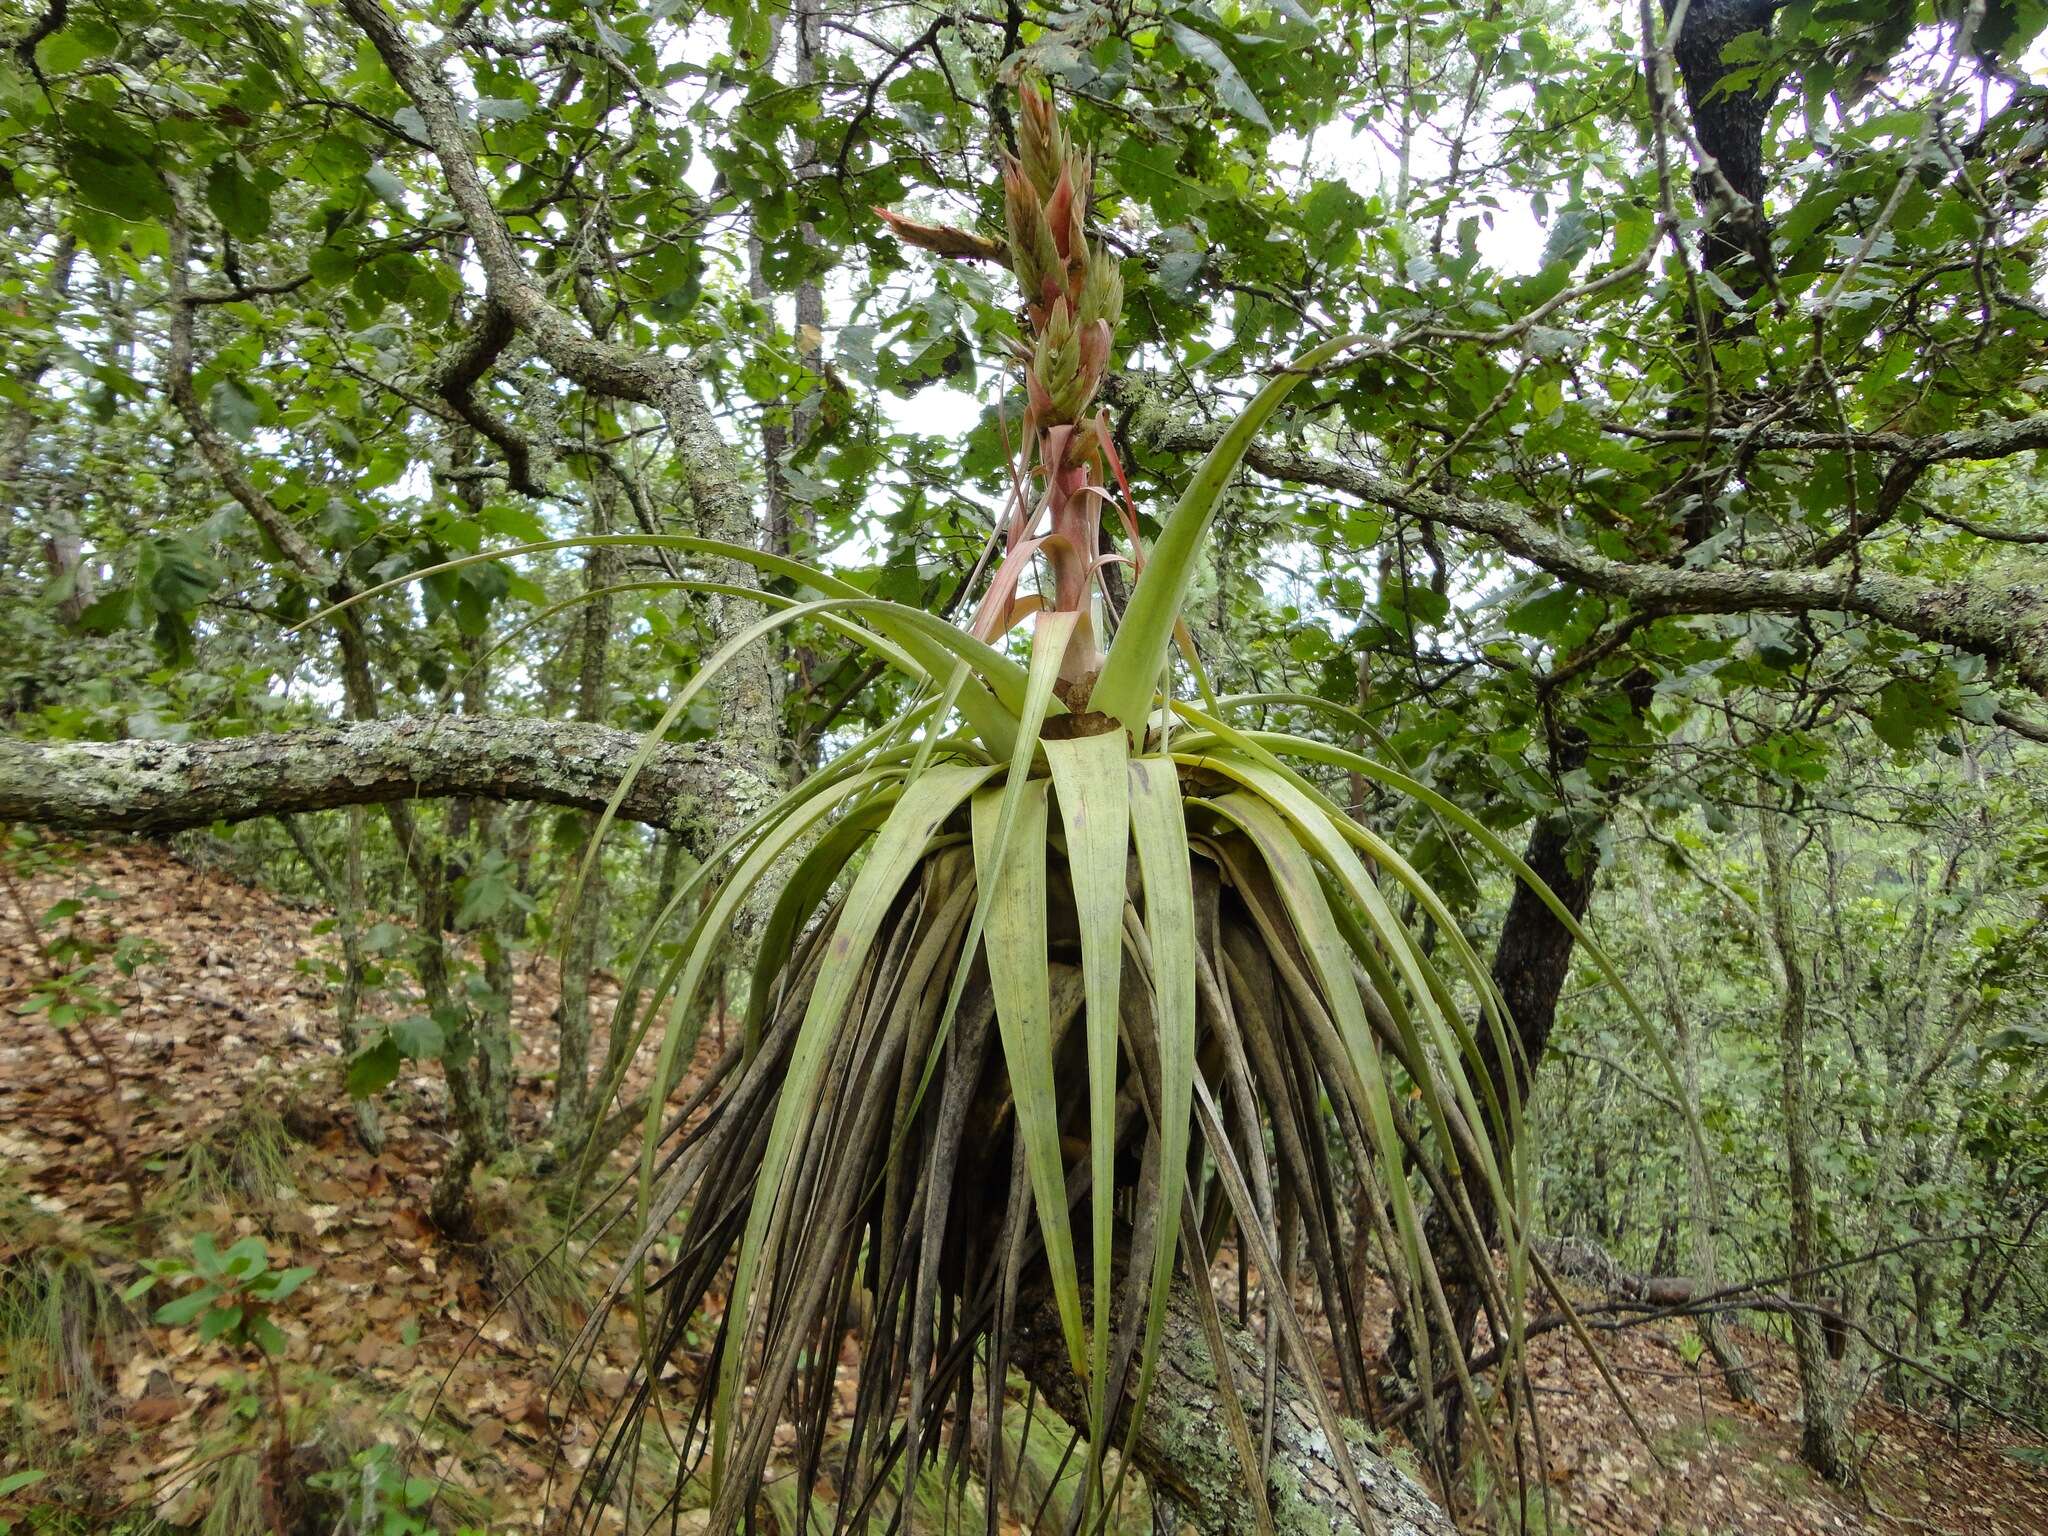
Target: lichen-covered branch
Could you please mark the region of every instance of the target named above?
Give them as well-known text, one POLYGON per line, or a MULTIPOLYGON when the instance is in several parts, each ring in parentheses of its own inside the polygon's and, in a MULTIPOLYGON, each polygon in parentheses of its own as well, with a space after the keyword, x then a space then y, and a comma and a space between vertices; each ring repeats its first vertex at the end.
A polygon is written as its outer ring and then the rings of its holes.
MULTIPOLYGON (((74 829, 163 833, 210 823, 346 806, 452 796, 534 801, 588 809, 601 808, 616 789, 642 739, 633 732, 580 723, 449 715, 310 727, 274 734, 201 742, 146 741, 41 743, 0 737, 0 820, 74 829)), ((721 771, 692 747, 664 747, 636 777, 619 814, 698 839, 707 810, 722 793, 721 771)))
MULTIPOLYGON (((1361 465, 1275 444, 1255 444, 1244 459, 1249 468, 1274 479, 1335 489, 1412 517, 1479 536, 1581 588, 1626 599, 1640 608, 1660 613, 1835 612, 1870 618, 1920 638, 1973 652, 2004 667, 2029 690, 2048 698, 2048 582, 1936 582, 1894 574, 1845 560, 1817 568, 1711 566, 1691 568, 1616 560, 1541 522, 1524 508, 1506 502, 1399 484, 1361 465)), ((1133 439, 1157 451, 1194 454, 1213 446, 1220 429, 1175 415, 1139 394, 1129 429, 1133 439)))
MULTIPOLYGON (((680 474, 695 509, 695 533, 737 544, 758 545, 759 535, 751 491, 687 361, 663 352, 631 348, 594 336, 552 300, 524 263, 478 167, 459 102, 440 69, 414 45, 382 0, 342 0, 342 7, 369 40, 417 113, 486 280, 489 302, 530 339, 537 352, 560 373, 590 392, 651 406, 667 428, 680 474)), ((772 651, 758 646, 735 658, 720 692, 719 748, 729 763, 729 802, 741 812, 767 800, 780 769, 780 681, 772 651)), ((730 638, 750 617, 743 606, 712 599, 711 627, 719 640, 730 638)), ((720 561, 710 574, 735 585, 755 585, 750 567, 720 561)))
MULTIPOLYGON (((1175 1280, 1162 1337, 1160 1365, 1135 1445, 1134 1464, 1203 1536, 1245 1536, 1259 1528, 1243 1472, 1223 1430, 1218 1375, 1194 1298, 1185 1280, 1175 1280)), ((1308 1391, 1283 1362, 1276 1371, 1272 1458, 1267 1466, 1268 1495, 1276 1536, 1376 1536, 1456 1536, 1456 1526, 1422 1486, 1374 1447, 1361 1427, 1347 1437, 1349 1453, 1375 1525, 1360 1525, 1308 1391)), ((1067 1356, 1049 1285, 1028 1286, 1021 1298, 1013 1360, 1056 1411, 1074 1425, 1088 1420, 1080 1385, 1067 1356)), ((1226 1315, 1221 1322, 1230 1358, 1229 1382, 1255 1431, 1264 1409, 1265 1352, 1259 1341, 1226 1315)), ((1114 1429, 1120 1446, 1128 1425, 1121 1416, 1114 1429)))

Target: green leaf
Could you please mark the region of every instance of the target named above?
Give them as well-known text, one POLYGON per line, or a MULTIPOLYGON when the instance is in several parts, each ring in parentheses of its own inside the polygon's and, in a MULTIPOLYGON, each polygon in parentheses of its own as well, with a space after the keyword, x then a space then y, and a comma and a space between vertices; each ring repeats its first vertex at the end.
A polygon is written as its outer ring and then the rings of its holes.
POLYGON ((251 1324, 248 1332, 253 1340, 266 1355, 282 1356, 288 1348, 288 1340, 280 1328, 268 1316, 258 1315, 251 1324))
POLYGON ((209 395, 209 414, 213 422, 231 437, 241 440, 249 439, 261 423, 262 413, 260 404, 248 388, 237 378, 222 378, 213 387, 209 395))
POLYGON ((406 188, 401 178, 382 163, 372 166, 362 174, 364 181, 382 200, 400 212, 409 212, 406 201, 406 188))
POLYGON ((228 1275, 240 1278, 258 1273, 267 1267, 267 1248, 263 1238, 253 1235, 239 1240, 227 1250, 222 1259, 222 1269, 228 1275))
POLYGON ((272 1301, 282 1300, 290 1296, 309 1278, 316 1272, 312 1266, 297 1266, 277 1273, 266 1293, 266 1299, 272 1301))
POLYGON ((80 200, 113 216, 135 222, 170 213, 172 207, 167 187, 149 159, 150 146, 138 137, 115 146, 75 140, 67 146, 65 163, 80 200))
POLYGON ((1273 126, 1263 106, 1219 43, 1188 26, 1176 21, 1169 23, 1167 29, 1175 44, 1184 55, 1208 68, 1214 77, 1218 99, 1231 110, 1271 133, 1273 126))
POLYGON ((363 949, 374 954, 386 953, 396 947, 404 938, 404 930, 397 925, 386 921, 380 921, 365 931, 361 941, 363 949))
POLYGON ((369 1098, 381 1092, 397 1079, 402 1063, 402 1054, 396 1042, 388 1034, 358 1052, 350 1061, 346 1073, 346 1087, 351 1096, 358 1099, 369 1098))
POLYGON ((208 1284, 159 1307, 153 1315, 154 1321, 165 1326, 180 1326, 189 1323, 214 1302, 222 1292, 218 1285, 208 1284))
POLYGON ((200 1320, 199 1335, 202 1342, 209 1342, 232 1330, 241 1323, 244 1315, 244 1308, 238 1305, 210 1308, 200 1320))
POLYGON ((1897 751, 1910 750, 1919 736, 1945 728, 1960 699, 1960 688, 1953 673, 1943 670, 1934 683, 1911 677, 1894 677, 1880 689, 1877 706, 1870 715, 1873 730, 1885 744, 1897 751))
POLYGON ((938 764, 911 785, 882 828, 849 891, 790 1056, 767 1139, 730 1290, 726 1323, 730 1342, 721 1359, 713 1428, 713 1485, 718 1486, 729 1446, 749 1325, 754 1286, 800 1128, 807 1122, 827 1047, 842 1018, 888 908, 933 836, 994 770, 987 765, 938 764))
POLYGON ((269 196, 244 172, 239 155, 230 154, 215 162, 208 174, 205 192, 207 205, 228 234, 240 239, 254 239, 267 233, 273 216, 269 196))
MULTIPOLYGON (((1188 1158, 1196 1034, 1196 942, 1191 869, 1177 765, 1167 758, 1139 757, 1130 762, 1129 809, 1144 895, 1143 925, 1148 947, 1161 1069, 1159 1203, 1154 1213, 1155 1246, 1136 1402, 1141 1411, 1153 1383, 1175 1261, 1188 1158)), ((1134 1445, 1139 1418, 1134 1412, 1129 1435, 1134 1445)))
POLYGON ((414 1060, 437 1060, 445 1050, 446 1036, 439 1023, 429 1015, 412 1015, 393 1022, 389 1027, 389 1038, 403 1057, 414 1060))
POLYGON ((29 1469, 0 1476, 0 1497, 5 1497, 37 1484, 47 1477, 47 1471, 40 1469, 29 1469))
POLYGON ((1225 489, 1254 438, 1302 379, 1364 338, 1347 334, 1307 350, 1261 390, 1205 457, 1166 522, 1137 583, 1091 697, 1091 707, 1118 720, 1135 740, 1142 740, 1155 688, 1162 676, 1168 644, 1196 570, 1203 541, 1225 489))
POLYGON ((984 791, 973 800, 976 879, 992 891, 983 941, 1007 1075, 1063 1333, 1075 1375, 1095 1394, 1082 1322, 1078 1278, 1068 1206, 1054 1071, 1046 906, 1047 785, 1043 779, 1024 784, 1007 848, 1000 837, 1007 798, 1001 791, 984 791))
POLYGON ((1082 947, 1089 1079, 1093 1297, 1089 1363, 1091 1466, 1097 1465, 1107 1442, 1103 1395, 1107 1382, 1112 1290, 1114 1166, 1120 984, 1123 966, 1122 922, 1130 848, 1130 782, 1126 739, 1120 730, 1043 744, 1058 795, 1082 947))

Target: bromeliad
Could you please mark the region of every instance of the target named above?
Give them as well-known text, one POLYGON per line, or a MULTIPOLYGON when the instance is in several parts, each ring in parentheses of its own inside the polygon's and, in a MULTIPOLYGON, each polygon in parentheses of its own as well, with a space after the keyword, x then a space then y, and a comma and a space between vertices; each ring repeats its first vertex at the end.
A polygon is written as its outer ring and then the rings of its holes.
MULTIPOLYGON (((683 580, 770 608, 678 690, 646 756, 739 650, 791 624, 813 623, 870 652, 914 683, 915 704, 831 761, 706 857, 650 929, 633 970, 656 979, 636 1029, 661 1040, 641 1151, 637 1247, 615 1293, 640 1292, 650 1349, 641 1381, 592 1476, 621 1478, 664 1370, 716 1290, 726 1294, 709 1377, 677 1442, 685 1475, 708 1448, 715 1530, 733 1530, 755 1505, 780 1425, 792 1422, 806 1485, 831 1453, 843 1524, 910 1487, 943 1431, 958 1451, 980 1393, 998 1445, 1020 1284, 1049 1286, 1087 1442, 1088 1498, 1100 1508, 1115 1425, 1140 1422, 1177 1266, 1199 1300, 1225 1231, 1266 1292, 1272 1337, 1295 1359, 1353 1499, 1363 1499, 1292 1297, 1302 1259, 1328 1319, 1351 1411, 1369 1396, 1348 1242, 1375 1243, 1394 1282, 1433 1410, 1424 1321, 1450 1325, 1429 1232, 1455 1243, 1517 1379, 1527 1217, 1515 1075, 1485 1069, 1513 1058, 1500 998, 1448 906, 1393 845, 1330 800, 1317 776, 1353 772, 1415 799, 1535 884, 1486 828, 1395 767, 1316 738, 1255 729, 1248 700, 1188 703, 1173 694, 1169 648, 1219 500, 1250 442, 1295 387, 1357 340, 1323 341, 1266 384, 1197 468, 1140 564, 1138 520, 1098 400, 1123 302, 1119 266, 1089 234, 1091 170, 1038 88, 1020 93, 1018 155, 1000 160, 1007 240, 889 217, 901 237, 944 256, 1006 257, 1023 289, 1024 442, 999 528, 1002 557, 968 631, 784 557, 688 536, 613 536, 695 558, 745 562, 812 595, 799 597, 683 580), (704 990, 741 906, 766 911, 742 1034, 677 1113, 667 1098, 696 1049, 704 990), (1095 611, 1106 509, 1114 504, 1137 571, 1129 602, 1105 647, 1095 611), (834 1390, 849 1315, 865 1318, 850 1427, 834 1390), (658 960, 654 938, 690 909, 697 914, 681 949, 658 960), (1439 938, 1428 950, 1398 917, 1397 903, 1426 915, 1439 938), (998 648, 1024 616, 1035 624, 1024 664, 998 648), (1479 1208, 1497 1215, 1508 1263, 1494 1266, 1479 1208)), ((1248 1468, 1271 1439, 1223 1394, 1224 1427, 1248 1468)))

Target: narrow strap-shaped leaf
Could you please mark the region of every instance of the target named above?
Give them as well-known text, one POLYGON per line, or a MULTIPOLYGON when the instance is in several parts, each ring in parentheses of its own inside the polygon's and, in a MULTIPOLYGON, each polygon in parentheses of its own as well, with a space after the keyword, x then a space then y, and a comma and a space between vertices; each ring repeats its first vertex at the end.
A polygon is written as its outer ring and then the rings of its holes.
MULTIPOLYGON (((1278 810, 1257 795, 1243 790, 1208 802, 1248 835, 1268 865, 1364 1091, 1363 1117, 1381 1167, 1388 1170, 1386 1184, 1411 1269, 1424 1291, 1423 1298, 1447 1332, 1456 1332, 1407 1179, 1401 1176, 1402 1152, 1394 1122, 1390 1094, 1348 960, 1348 952, 1315 873, 1315 864, 1278 810)), ((1498 1472, 1500 1455, 1489 1430, 1479 1438, 1483 1453, 1498 1472)), ((1462 1389, 1477 1403, 1461 1354, 1452 1351, 1462 1389)))
POLYGON ((1130 815, 1144 895, 1143 923, 1153 985, 1161 1078, 1159 1121, 1160 1153, 1153 1266, 1130 1433, 1134 1436, 1155 1376, 1179 1236, 1190 1133, 1196 1040, 1195 925, 1191 867, 1177 766, 1165 757, 1138 757, 1130 761, 1130 815))
MULTIPOLYGON (((1052 704, 1059 671, 1078 615, 1072 612, 1049 612, 1038 615, 1023 707, 1017 719, 1015 749, 1009 760, 995 837, 996 864, 1008 848, 1046 714, 1052 704)), ((987 920, 993 885, 984 879, 979 884, 976 904, 922 1077, 912 1097, 913 1105, 921 1103, 955 1018, 987 920)), ((977 870, 985 862, 977 852, 977 870)))
POLYGON ((799 1130, 809 1116, 818 1074, 879 929, 901 887, 947 819, 995 771, 990 766, 945 764, 929 769, 906 793, 880 831, 849 893, 793 1045, 768 1136, 731 1287, 713 1419, 713 1481, 716 1486, 724 1467, 747 1349, 752 1292, 799 1130))
MULTIPOLYGON (((832 791, 850 777, 879 766, 906 752, 886 750, 887 728, 874 732, 732 833, 690 872, 642 935, 627 972, 626 995, 635 994, 656 942, 679 912, 713 881, 729 857, 761 836, 778 821, 795 814, 812 799, 832 791)), ((633 1031, 632 1047, 620 1053, 593 1101, 598 1106, 608 1105, 619 1088, 630 1062, 679 974, 685 957, 679 956, 669 964, 633 1031)))
POLYGON ((1155 684, 1164 663, 1165 651, 1192 582, 1203 541, 1224 490, 1254 438, 1295 387, 1312 371, 1364 339, 1348 334, 1309 349, 1265 385, 1207 454, 1167 519, 1139 577, 1091 697, 1091 707, 1118 720, 1135 739, 1142 739, 1155 684))
POLYGON ((653 1182, 655 1157, 666 1107, 660 1096, 682 1051, 695 1047, 695 1034, 684 1035, 684 1020, 693 1016, 690 1007, 736 911, 762 877, 794 846, 846 799, 901 773, 898 769, 878 768, 837 783, 775 826, 754 845, 706 905, 684 947, 685 960, 671 999, 671 1016, 659 1049, 654 1077, 655 1093, 651 1095, 643 1127, 638 1206, 643 1225, 653 1182))
POLYGON ((686 680, 652 729, 645 733, 593 828, 572 886, 563 896, 563 910, 573 910, 601 851, 605 835, 636 781, 693 702, 742 651, 765 636, 808 617, 819 616, 850 606, 851 599, 829 598, 815 602, 790 605, 754 621, 725 643, 686 680))
POLYGON ((1061 1324, 1073 1368, 1082 1382, 1091 1379, 1080 1311, 1078 1278, 1068 1206, 1054 1073, 1046 907, 1047 783, 1038 779, 1022 786, 1007 851, 999 844, 1007 796, 991 790, 974 797, 973 815, 977 881, 992 892, 983 944, 1015 1114, 1015 1134, 1021 1138, 1061 1324))
POLYGON ((895 796, 885 794, 856 806, 826 830, 790 871, 759 935, 744 1027, 743 1053, 749 1060, 757 1049, 770 1012, 773 984, 779 973, 789 966, 799 934, 853 858, 893 807, 895 796))
MULTIPOLYGON (((1503 1106, 1489 1075, 1481 1070, 1477 1090, 1461 1063, 1483 1064, 1478 1048, 1443 979, 1390 907, 1347 844, 1355 842, 1388 869, 1438 922, 1448 947, 1480 999, 1482 1012, 1501 1052, 1507 1050, 1505 1015, 1490 976, 1438 895, 1385 840, 1345 815, 1252 735, 1176 704, 1176 709, 1199 723, 1238 751, 1222 751, 1201 760, 1241 783, 1282 811, 1329 869, 1384 942, 1442 1056, 1440 1068, 1456 1099, 1476 1127, 1494 1123, 1502 1143, 1511 1146, 1520 1136, 1520 1107, 1511 1084, 1503 1106), (1489 1113, 1480 1109, 1479 1096, 1483 1094, 1489 1113)), ((1482 1141, 1487 1176, 1509 1210, 1490 1148, 1482 1141)), ((1446 1146, 1446 1156, 1457 1173, 1455 1149, 1446 1146)))
POLYGON ((1098 1470, 1106 1440, 1103 1395, 1107 1385, 1112 1306, 1112 1248, 1119 1001, 1123 954, 1121 926, 1129 851, 1129 782, 1127 739, 1119 730, 1044 744, 1059 800, 1081 942, 1085 993, 1090 1127, 1093 1307, 1090 1358, 1090 1468, 1098 1470))
MULTIPOLYGON (((959 706, 976 732, 999 755, 1006 750, 1009 724, 1022 703, 1026 675, 1015 662, 932 613, 876 598, 844 579, 798 561, 743 545, 686 535, 610 534, 569 537, 474 553, 363 590, 310 616, 288 634, 391 590, 440 574, 479 564, 566 549, 602 547, 659 548, 747 565, 768 575, 781 577, 850 605, 862 605, 874 631, 902 649, 924 676, 936 679, 947 675, 954 659, 966 659, 977 677, 963 688, 959 706)), ((773 602, 773 597, 748 588, 728 588, 748 599, 773 602)), ((729 584, 684 581, 678 584, 694 590, 718 590, 729 584)))
MULTIPOLYGON (((1416 1002, 1419 1015, 1432 1033, 1439 1057, 1438 1068, 1476 1131, 1490 1122, 1496 1125, 1500 1144, 1512 1147, 1519 1134, 1519 1111, 1510 1085, 1506 1114, 1485 1118, 1463 1061, 1481 1064, 1478 1050, 1443 981, 1360 864, 1347 839, 1356 823, 1325 806, 1276 764, 1247 761, 1225 752, 1204 760, 1237 780, 1286 817, 1300 843, 1329 869, 1348 899, 1366 916, 1416 1002)), ((1409 877, 1422 905, 1444 925, 1454 921, 1433 891, 1375 834, 1358 829, 1368 848, 1385 866, 1409 877)), ((1514 1209, 1492 1143, 1482 1136, 1477 1143, 1484 1175, 1503 1212, 1514 1209)), ((1484 1002, 1493 990, 1490 978, 1472 955, 1466 972, 1484 1002)), ((1463 935, 1453 926, 1444 929, 1447 946, 1457 956, 1463 935)), ((1444 1152, 1449 1173, 1461 1172, 1455 1146, 1447 1141, 1444 1152)), ((1481 1090, 1493 1104, 1493 1087, 1481 1072, 1481 1090)))
POLYGON ((1244 738, 1275 753, 1347 769, 1412 798, 1459 827, 1534 894, 1568 932, 1616 992, 1637 1025, 1642 1040, 1656 1058, 1674 1100, 1684 1112, 1689 1135, 1701 1157, 1706 1158, 1704 1132, 1671 1053, 1617 966, 1542 878, 1491 829, 1454 802, 1410 775, 1353 751, 1307 738, 1272 732, 1244 732, 1244 738))
MULTIPOLYGON (((1236 1215, 1238 1233, 1247 1251, 1241 1258, 1249 1258, 1267 1280, 1269 1317, 1285 1340, 1314 1410, 1358 1524, 1371 1536, 1378 1536, 1379 1526, 1372 1514, 1354 1466, 1344 1428, 1329 1399, 1318 1358, 1309 1343, 1288 1289, 1281 1281, 1285 1273, 1259 1211, 1227 1136, 1223 1118, 1205 1081, 1195 1081, 1196 1113, 1229 1203, 1236 1215)), ((1224 1368, 1218 1367, 1219 1382, 1224 1378, 1224 1368)))

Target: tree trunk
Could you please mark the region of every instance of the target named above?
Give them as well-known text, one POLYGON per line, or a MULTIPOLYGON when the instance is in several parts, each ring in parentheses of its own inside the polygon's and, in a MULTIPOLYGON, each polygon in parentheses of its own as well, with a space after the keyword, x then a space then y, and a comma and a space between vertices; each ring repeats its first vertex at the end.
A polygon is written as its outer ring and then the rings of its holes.
POLYGON ((1764 869, 1764 904, 1780 982, 1781 1091, 1787 1164, 1789 1290, 1798 1309, 1789 1316, 1804 1414, 1800 1453, 1810 1467, 1832 1483, 1845 1484, 1853 1480, 1854 1460, 1847 1423, 1846 1372, 1831 1358, 1818 1310, 1826 1305, 1815 1271, 1821 1262, 1813 1166, 1810 1086, 1806 1060, 1807 997, 1787 885, 1790 861, 1783 817, 1766 803, 1757 810, 1764 869))
MULTIPOLYGON (((1685 1002, 1677 962, 1663 936, 1663 928, 1646 883, 1638 872, 1635 884, 1638 908, 1673 1037, 1684 1094, 1694 1106, 1700 1102, 1699 1046, 1685 1002)), ((1685 1137, 1687 1170, 1687 1215, 1690 1228, 1689 1269, 1704 1294, 1719 1288, 1716 1236, 1721 1220, 1721 1206, 1702 1150, 1689 1135, 1685 1137)), ((1722 1316, 1707 1313, 1695 1320, 1702 1339, 1721 1371, 1728 1391, 1737 1402, 1754 1403, 1758 1397, 1756 1382, 1722 1316)))
MULTIPOLYGON (((337 1026, 344 1057, 353 1057, 361 1045, 358 1020, 366 967, 360 940, 360 916, 362 908, 361 840, 363 815, 360 808, 351 808, 348 820, 345 882, 337 880, 297 816, 280 817, 294 844, 335 911, 344 963, 343 979, 337 997, 337 1026)), ((366 1097, 355 1099, 353 1108, 358 1142, 373 1155, 382 1151, 384 1140, 375 1100, 366 1097)))
MULTIPOLYGON (((1136 1438, 1132 1463, 1151 1480, 1155 1501, 1163 1494, 1203 1536, 1245 1536, 1258 1528, 1244 1473, 1222 1428, 1218 1376, 1193 1294, 1184 1278, 1175 1280, 1163 1334, 1159 1371, 1136 1438)), ((1275 1412, 1266 1490, 1277 1536, 1453 1536, 1457 1527, 1422 1487, 1371 1444, 1362 1430, 1347 1421, 1347 1446, 1374 1523, 1363 1526, 1356 1517, 1307 1390, 1283 1363, 1275 1368, 1275 1412)), ((1012 1360, 1070 1426, 1087 1423, 1086 1397, 1068 1359, 1050 1287, 1041 1281, 1021 1295, 1012 1360)), ((1230 1383, 1256 1436, 1263 1410, 1267 1355, 1258 1337, 1225 1315, 1221 1326, 1229 1349, 1230 1383)), ((1113 1428, 1118 1447, 1127 1432, 1133 1369, 1113 1428)))
MULTIPOLYGON (((561 965, 558 1022, 558 1065, 551 1119, 551 1136, 559 1153, 580 1146, 589 1129, 590 980, 595 969, 606 904, 605 872, 602 857, 588 861, 588 874, 577 887, 575 903, 565 918, 567 932, 561 965)), ((585 603, 582 613, 576 709, 580 721, 601 726, 610 705, 607 666, 612 617, 611 599, 598 595, 614 579, 615 561, 611 547, 601 545, 588 551, 585 564, 585 603)), ((582 868, 596 830, 596 818, 586 813, 581 819, 582 835, 575 854, 576 868, 582 868)), ((593 486, 594 533, 610 532, 603 497, 593 486)))

